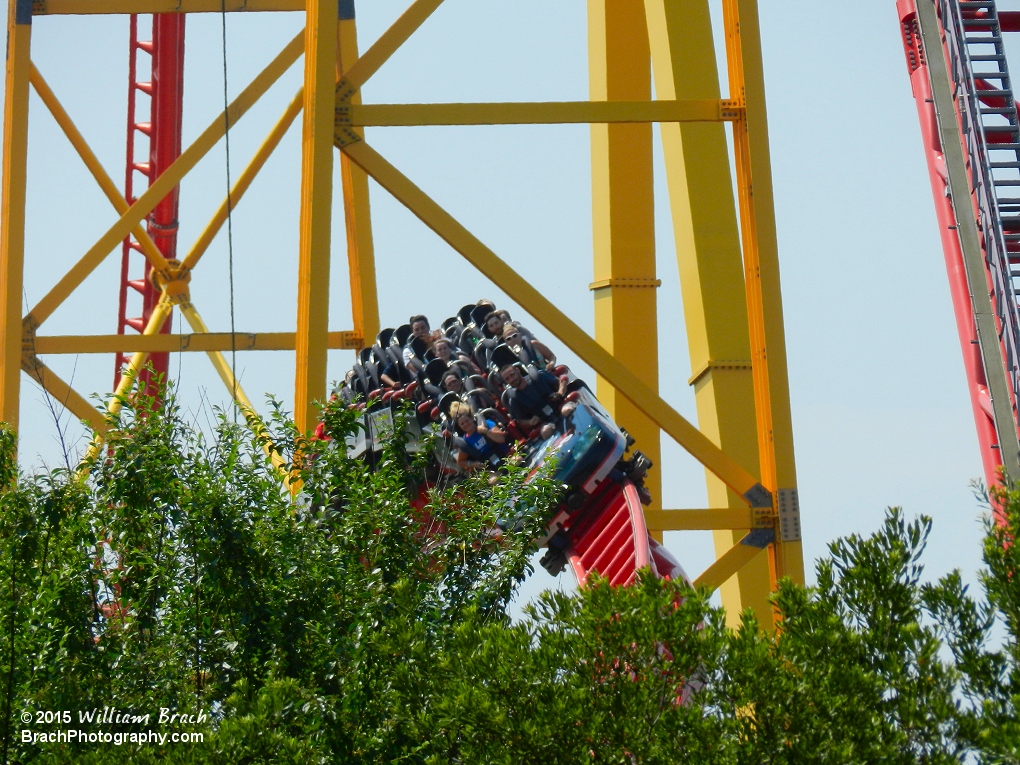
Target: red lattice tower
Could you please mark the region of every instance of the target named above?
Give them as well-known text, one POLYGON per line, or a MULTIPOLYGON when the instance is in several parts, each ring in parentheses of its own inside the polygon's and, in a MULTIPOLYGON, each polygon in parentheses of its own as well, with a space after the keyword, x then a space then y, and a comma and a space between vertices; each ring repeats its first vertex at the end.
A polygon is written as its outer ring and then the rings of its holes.
MULTIPOLYGON (((180 156, 181 145, 184 68, 185 14, 154 14, 152 18, 151 41, 138 40, 138 15, 130 16, 129 88, 128 92, 125 197, 129 203, 135 202, 134 185, 136 173, 142 174, 149 186, 180 156), (138 52, 149 55, 151 62, 149 82, 138 80, 138 52), (144 161, 136 161, 135 145, 139 135, 146 136, 149 145, 148 156, 144 161), (149 121, 139 121, 137 99, 139 93, 149 97, 149 121)), ((123 241, 117 330, 120 335, 130 330, 141 333, 149 321, 161 294, 150 281, 151 266, 144 257, 137 241, 130 236, 123 241), (133 294, 141 297, 141 312, 129 317, 131 298, 133 294)), ((147 231, 165 258, 176 258, 179 202, 179 185, 156 206, 147 219, 147 231)), ((141 390, 148 390, 153 376, 166 379, 169 353, 152 353, 149 358, 152 370, 143 370, 139 376, 141 390)), ((122 370, 129 360, 126 354, 117 354, 114 388, 119 384, 122 370)), ((165 334, 172 330, 169 317, 160 331, 165 334)))

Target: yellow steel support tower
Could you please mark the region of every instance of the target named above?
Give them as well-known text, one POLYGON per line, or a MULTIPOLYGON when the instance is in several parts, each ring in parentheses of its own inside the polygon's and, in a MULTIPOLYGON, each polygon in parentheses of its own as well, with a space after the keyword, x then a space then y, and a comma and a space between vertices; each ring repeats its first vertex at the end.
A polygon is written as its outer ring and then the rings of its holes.
MULTIPOLYGON (((301 429, 311 429, 318 414, 313 403, 326 397, 327 349, 370 346, 379 327, 368 178, 377 182, 596 371, 600 398, 658 465, 660 431, 673 438, 707 468, 709 509, 646 509, 647 525, 658 538, 666 530, 714 530, 717 559, 695 582, 718 589, 732 617, 751 607, 767 627, 774 622, 767 596, 781 576, 804 581, 756 0, 721 0, 725 30, 728 99, 721 96, 708 0, 588 0, 590 100, 575 102, 431 104, 363 104, 360 89, 441 4, 443 0, 413 0, 393 25, 359 56, 353 0, 14 0, 9 8, 0 231, 0 417, 16 427, 21 368, 102 435, 110 425, 38 358, 43 354, 133 352, 128 379, 153 351, 206 351, 230 392, 245 409, 250 405, 222 354, 226 349, 296 350, 294 413, 301 429), (45 80, 30 64, 29 48, 33 15, 303 11, 306 26, 136 201, 124 200, 45 80), (591 337, 371 146, 366 126, 591 124, 595 338, 591 337), (297 327, 256 335, 209 332, 191 299, 189 285, 200 259, 228 216, 225 199, 182 262, 165 260, 139 225, 147 215, 302 54, 305 82, 230 190, 235 207, 289 128, 303 111, 297 327), (115 209, 118 219, 28 313, 21 316, 29 86, 34 87, 115 209), (159 316, 179 306, 193 334, 165 337, 152 322, 142 335, 43 336, 39 327, 128 234, 133 231, 163 293, 159 316), (700 430, 659 397, 652 145, 654 123, 660 127, 700 430), (338 149, 354 328, 331 332, 328 287, 334 183, 333 146, 338 149), (737 182, 731 181, 726 123, 731 126, 737 182)), ((661 495, 661 463, 648 480, 656 499, 661 495)))
MULTIPOLYGON (((659 388, 656 288, 660 283, 656 278, 652 144, 652 123, 592 124, 591 129, 594 279, 590 287, 594 295, 596 340, 630 369, 654 392, 659 388)), ((649 46, 643 0, 588 0, 590 100, 595 101, 648 101, 651 97, 649 46)), ((659 426, 601 376, 597 380, 597 394, 614 418, 628 431, 655 465, 645 480, 654 502, 648 510, 661 510, 661 457, 659 426)), ((662 542, 661 530, 652 523, 652 533, 662 542)))
POLYGON ((20 375, 22 356, 21 308, 24 260, 27 167, 28 117, 32 9, 30 0, 14 0, 8 4, 8 26, 5 74, 5 101, 3 129, 2 191, 0 195, 0 316, 0 419, 17 428, 19 411, 20 375))
POLYGON ((333 97, 336 82, 338 27, 338 10, 335 0, 306 0, 304 107, 302 152, 301 194, 296 351, 295 423, 303 431, 313 428, 317 419, 314 401, 325 401, 327 385, 327 350, 330 255, 331 248, 333 147, 332 142, 334 114, 333 97))
MULTIPOLYGON (((340 152, 340 161, 352 303, 355 334, 370 343, 379 333, 378 303, 374 259, 374 248, 371 225, 368 178, 346 155, 340 152)), ((342 78, 358 59, 358 44, 353 0, 341 0, 339 7, 340 15, 338 40, 337 79, 342 78)), ((351 95, 351 104, 361 104, 360 92, 351 95)), ((357 134, 363 137, 363 131, 358 129, 357 134)))

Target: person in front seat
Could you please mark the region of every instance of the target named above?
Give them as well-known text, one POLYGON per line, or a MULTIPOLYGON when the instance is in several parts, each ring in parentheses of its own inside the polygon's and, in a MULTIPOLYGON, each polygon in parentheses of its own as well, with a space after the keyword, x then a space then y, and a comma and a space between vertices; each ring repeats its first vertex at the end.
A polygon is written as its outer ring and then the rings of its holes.
POLYGON ((465 471, 498 466, 500 460, 508 454, 507 433, 497 424, 490 419, 477 422, 466 405, 462 405, 456 409, 456 426, 464 443, 458 454, 458 465, 465 471))
POLYGON ((508 408, 511 416, 516 420, 518 425, 528 431, 538 429, 542 438, 548 438, 556 431, 552 423, 560 417, 565 417, 574 411, 574 404, 564 402, 567 385, 567 380, 565 376, 559 379, 544 371, 538 371, 534 378, 528 375, 523 375, 516 364, 506 364, 500 370, 500 376, 510 389, 508 408))

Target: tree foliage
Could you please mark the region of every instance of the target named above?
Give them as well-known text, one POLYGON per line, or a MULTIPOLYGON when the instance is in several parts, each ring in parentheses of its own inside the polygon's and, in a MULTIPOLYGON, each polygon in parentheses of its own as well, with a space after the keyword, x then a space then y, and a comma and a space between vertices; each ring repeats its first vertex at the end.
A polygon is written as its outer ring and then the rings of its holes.
POLYGON ((374 470, 347 456, 343 439, 358 426, 353 413, 332 404, 325 409, 330 442, 306 439, 277 407, 269 420, 238 425, 222 413, 208 438, 185 422, 172 402, 161 408, 126 405, 104 455, 82 476, 63 470, 20 476, 11 432, 0 434, 0 703, 0 763, 180 762, 185 763, 637 763, 910 762, 1020 762, 1019 552, 1013 542, 1020 527, 1020 493, 1000 494, 1006 524, 988 526, 981 597, 971 596, 958 573, 926 583, 921 562, 930 520, 909 521, 893 509, 875 535, 837 540, 817 566, 817 587, 807 589, 784 582, 773 600, 782 629, 766 635, 748 612, 732 631, 706 592, 645 576, 633 587, 613 588, 596 579, 576 595, 547 592, 516 622, 506 613, 556 496, 556 486, 511 467, 494 487, 481 476, 421 493, 428 445, 410 456, 400 427, 374 470), (23 742, 22 730, 201 732, 202 743, 23 742), (147 722, 80 722, 79 714, 103 708, 152 718, 147 722), (186 724, 156 724, 160 710, 202 716, 186 724), (45 711, 69 712, 73 725, 37 719, 45 711), (281 473, 263 451, 267 445, 284 459, 281 473))

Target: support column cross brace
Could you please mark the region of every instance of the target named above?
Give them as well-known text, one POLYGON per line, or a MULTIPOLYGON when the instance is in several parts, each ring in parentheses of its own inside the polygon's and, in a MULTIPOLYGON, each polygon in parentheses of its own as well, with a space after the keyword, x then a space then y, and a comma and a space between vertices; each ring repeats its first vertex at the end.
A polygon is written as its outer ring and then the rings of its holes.
POLYGON ((107 256, 181 180, 223 136, 226 128, 225 123, 235 124, 299 57, 303 49, 303 33, 297 35, 241 93, 229 106, 225 117, 221 114, 135 202, 29 313, 22 322, 34 332, 53 312, 99 265, 107 256))

